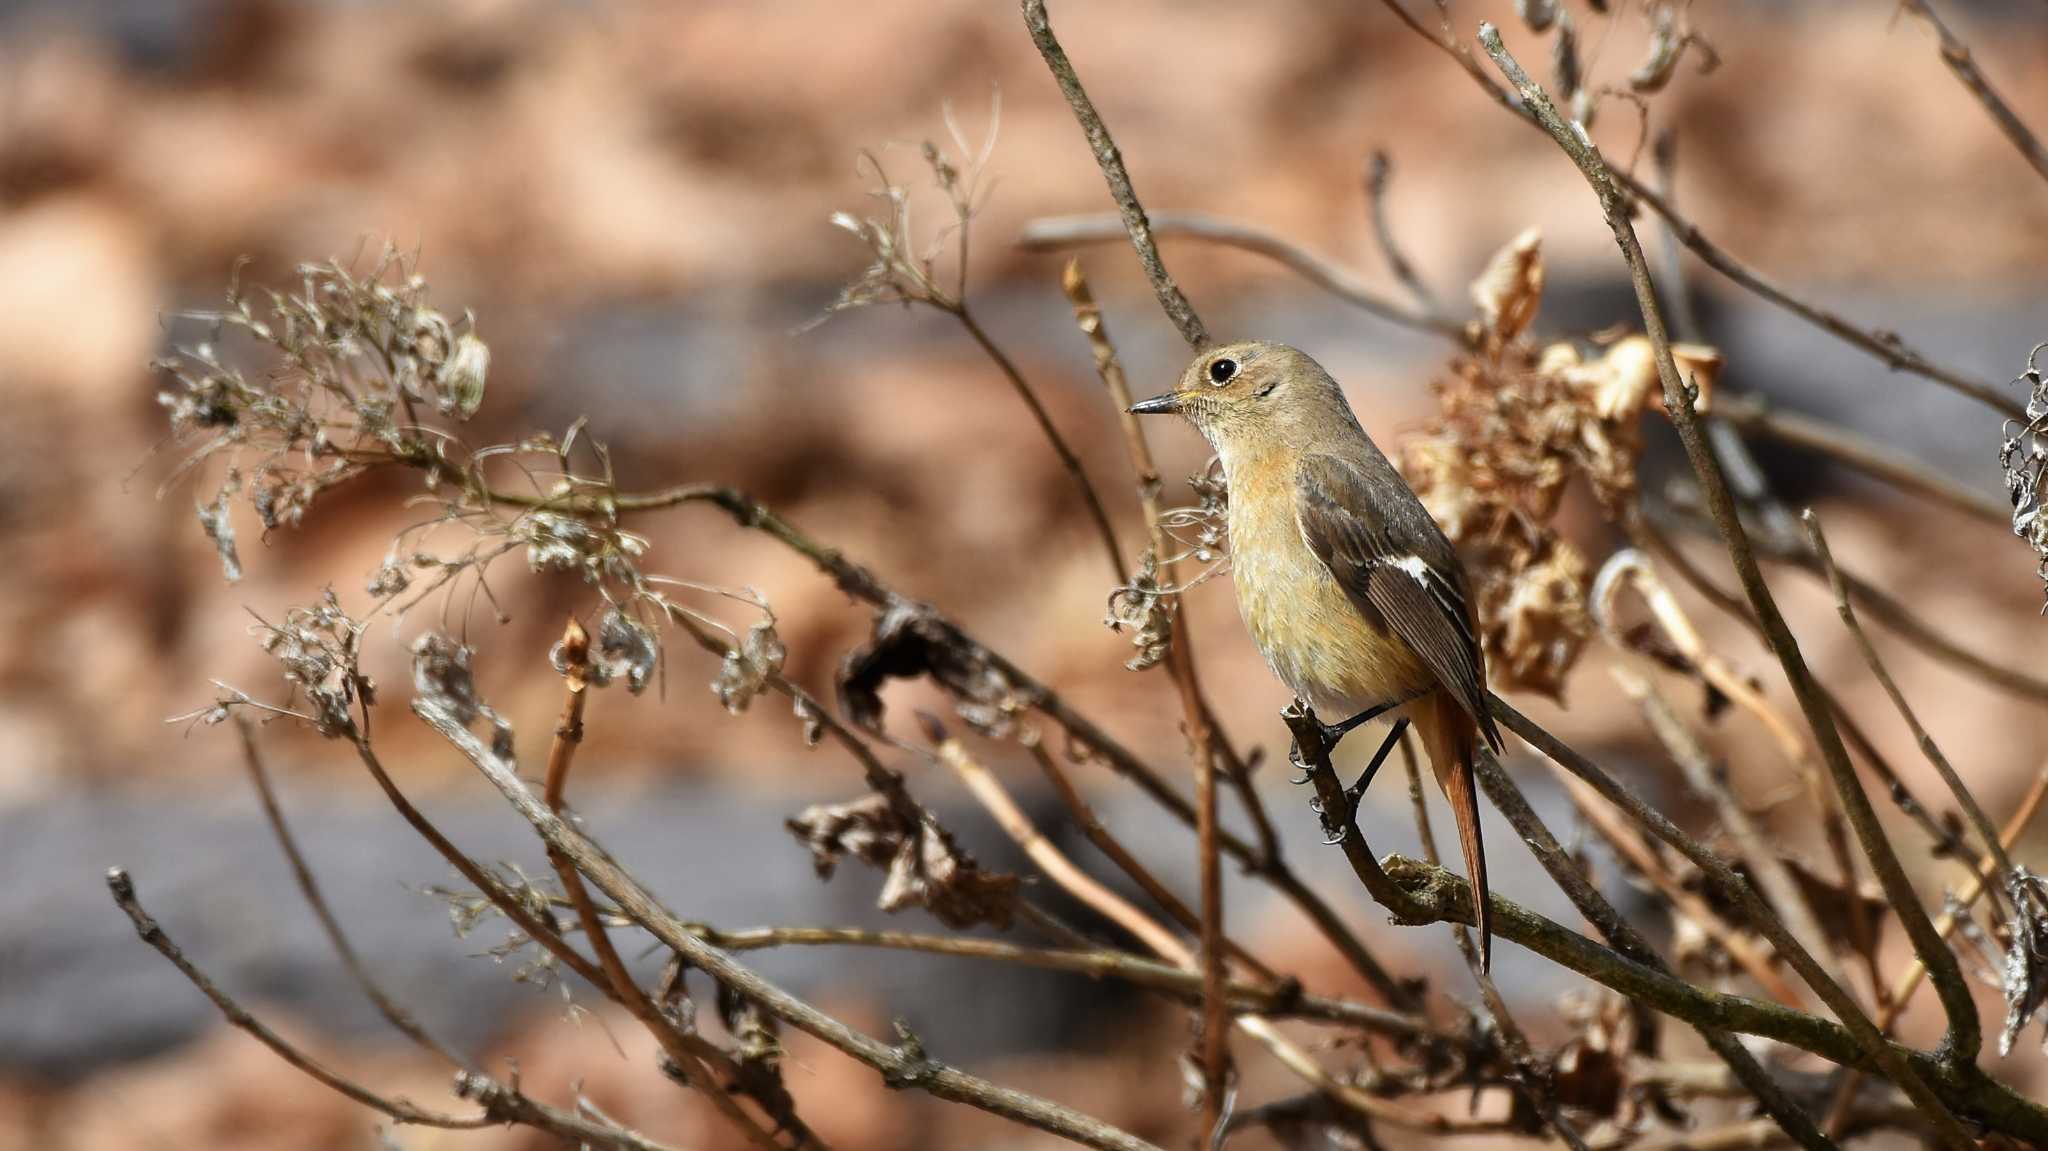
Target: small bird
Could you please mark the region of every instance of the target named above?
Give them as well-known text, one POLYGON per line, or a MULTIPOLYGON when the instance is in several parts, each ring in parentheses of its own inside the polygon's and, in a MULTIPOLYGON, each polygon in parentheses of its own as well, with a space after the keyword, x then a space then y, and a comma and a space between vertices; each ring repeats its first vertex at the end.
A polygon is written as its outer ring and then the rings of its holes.
POLYGON ((1216 450, 1226 476, 1232 573, 1241 613, 1253 639, 1278 678, 1319 714, 1351 717, 1326 729, 1333 740, 1370 719, 1393 711, 1393 728, 1350 794, 1354 804, 1411 720, 1420 734, 1437 780, 1454 812, 1473 893, 1482 967, 1490 966, 1491 920, 1473 766, 1480 735, 1497 753, 1503 745, 1489 709, 1484 661, 1461 561, 1416 494, 1358 423, 1338 384, 1318 362, 1293 347, 1271 342, 1244 342, 1205 351, 1190 364, 1175 391, 1132 404, 1134 414, 1177 413, 1188 418, 1216 450))

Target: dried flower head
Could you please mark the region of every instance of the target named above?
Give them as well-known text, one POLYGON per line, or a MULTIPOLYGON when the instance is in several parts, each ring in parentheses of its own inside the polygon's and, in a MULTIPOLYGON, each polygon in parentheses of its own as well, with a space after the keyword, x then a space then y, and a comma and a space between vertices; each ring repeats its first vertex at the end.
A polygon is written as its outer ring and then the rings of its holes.
POLYGON ((765 689, 770 678, 780 673, 786 656, 786 649, 776 630, 774 618, 771 614, 751 626, 742 641, 728 649, 711 689, 728 712, 736 714, 745 711, 752 699, 765 689))
MULTIPOLYGON (((347 614, 330 588, 314 605, 290 609, 276 625, 259 619, 255 630, 264 649, 277 661, 295 697, 303 697, 309 709, 306 713, 292 712, 329 738, 352 738, 357 731, 351 709, 358 703, 368 704, 374 701, 374 684, 358 670, 362 624, 347 614)), ((243 696, 237 702, 250 702, 243 696)))
POLYGON ((872 182, 869 194, 883 209, 866 217, 843 211, 832 213, 830 223, 856 237, 868 251, 871 263, 845 287, 825 315, 879 303, 925 304, 949 311, 960 309, 965 290, 969 228, 986 195, 985 175, 1000 125, 1000 91, 993 89, 988 126, 979 144, 970 144, 948 104, 942 109, 953 152, 925 140, 919 150, 935 188, 946 201, 951 217, 928 238, 920 239, 912 222, 912 194, 907 187, 892 180, 877 154, 864 150, 858 154, 860 174, 872 182), (939 272, 939 263, 949 246, 955 249, 955 267, 949 283, 939 272))
MULTIPOLYGON (((1635 499, 1643 413, 1662 400, 1648 339, 1632 334, 1590 351, 1565 342, 1538 347, 1526 335, 1540 301, 1543 277, 1539 237, 1529 230, 1502 249, 1472 287, 1482 318, 1478 352, 1452 361, 1448 377, 1437 384, 1441 412, 1433 423, 1401 444, 1402 470, 1447 534, 1467 554, 1489 667, 1501 685, 1558 695, 1591 630, 1585 595, 1590 566, 1580 550, 1552 526, 1569 484, 1582 480, 1609 517, 1618 517, 1635 499)), ((1685 346, 1682 369, 1696 379, 1706 399, 1719 358, 1711 349, 1685 346)))
POLYGON ((2030 390, 2025 409, 2026 425, 2016 427, 2016 421, 2007 421, 1999 458, 2012 506, 2012 526, 2014 534, 2025 541, 2037 556, 2037 573, 2048 588, 2048 515, 2044 515, 2044 493, 2041 487, 2044 473, 2048 473, 2048 383, 2036 361, 2047 342, 2030 350, 2026 369, 2014 382, 2024 382, 2030 390))

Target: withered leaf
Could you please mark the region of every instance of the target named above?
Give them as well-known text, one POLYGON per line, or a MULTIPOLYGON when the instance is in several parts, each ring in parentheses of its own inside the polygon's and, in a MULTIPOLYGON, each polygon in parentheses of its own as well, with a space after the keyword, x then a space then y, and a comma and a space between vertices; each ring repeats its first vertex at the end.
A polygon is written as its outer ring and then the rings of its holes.
POLYGON ((1471 285, 1471 297, 1495 346, 1507 345, 1522 333, 1533 319, 1541 302, 1544 274, 1540 250, 1541 238, 1539 229, 1531 228, 1521 233, 1497 252, 1487 267, 1471 285))
POLYGON ((891 797, 876 793, 842 804, 811 805, 785 824, 811 852, 819 877, 830 879, 842 858, 849 856, 883 870, 886 878, 876 901, 882 910, 893 913, 909 906, 923 906, 947 926, 958 929, 984 924, 1007 928, 1015 914, 1019 880, 1013 875, 985 872, 926 811, 919 810, 914 819, 891 797))
POLYGON ((872 732, 881 729, 884 707, 878 692, 889 679, 928 677, 954 697, 957 714, 975 729, 996 739, 1010 734, 1012 716, 1027 705, 985 649, 968 640, 926 606, 900 602, 878 613, 871 641, 850 651, 841 665, 836 685, 841 710, 855 725, 872 732))

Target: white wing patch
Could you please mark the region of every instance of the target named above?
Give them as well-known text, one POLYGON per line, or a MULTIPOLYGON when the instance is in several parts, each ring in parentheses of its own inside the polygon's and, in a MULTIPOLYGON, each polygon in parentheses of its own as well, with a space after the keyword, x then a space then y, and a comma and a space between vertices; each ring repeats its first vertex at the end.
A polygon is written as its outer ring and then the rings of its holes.
POLYGON ((1419 556, 1409 555, 1396 560, 1384 561, 1405 572, 1427 588, 1431 587, 1433 571, 1419 556))

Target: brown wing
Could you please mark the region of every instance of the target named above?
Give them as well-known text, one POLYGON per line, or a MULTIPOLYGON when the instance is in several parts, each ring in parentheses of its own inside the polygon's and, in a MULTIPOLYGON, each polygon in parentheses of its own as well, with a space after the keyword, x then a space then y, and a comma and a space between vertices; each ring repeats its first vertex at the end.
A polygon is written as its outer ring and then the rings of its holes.
POLYGON ((1477 639, 1460 562, 1455 551, 1406 483, 1381 456, 1362 465, 1328 454, 1304 455, 1296 475, 1297 515, 1306 540, 1364 616, 1383 623, 1411 648, 1444 689, 1473 719, 1496 753, 1503 745, 1489 708, 1483 657, 1477 639))

